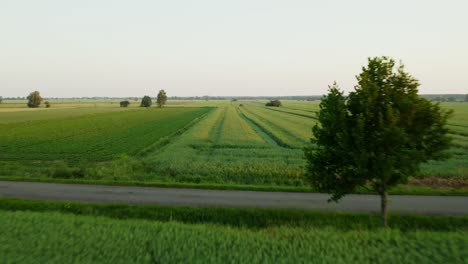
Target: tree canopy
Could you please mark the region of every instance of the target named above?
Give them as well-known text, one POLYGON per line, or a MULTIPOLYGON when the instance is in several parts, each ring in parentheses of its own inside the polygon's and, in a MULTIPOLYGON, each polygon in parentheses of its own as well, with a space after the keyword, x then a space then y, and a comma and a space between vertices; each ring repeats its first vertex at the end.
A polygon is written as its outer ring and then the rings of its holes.
POLYGON ((27 101, 28 100, 27 106, 31 108, 35 108, 39 107, 43 99, 38 91, 33 91, 35 92, 31 92, 27 97, 27 101))
POLYGON ((141 102, 140 106, 143 107, 151 107, 152 103, 152 100, 150 96, 144 96, 141 102))
POLYGON ((271 100, 264 105, 267 106, 280 107, 282 105, 281 101, 277 100, 271 100))
POLYGON ((447 134, 448 130, 446 126, 451 111, 444 111, 439 105, 417 96, 419 82, 404 70, 404 66, 395 67, 395 61, 386 57, 377 57, 368 59, 368 64, 357 77, 358 84, 347 98, 336 84, 329 87, 329 93, 321 100, 318 122, 313 128, 312 146, 304 150, 308 162, 307 175, 311 183, 318 189, 332 194, 331 200, 337 201, 345 195, 354 191, 359 187, 369 188, 381 196, 381 206, 382 224, 387 226, 387 198, 388 190, 395 185, 407 182, 409 177, 417 175, 421 162, 445 158, 444 151, 449 145, 450 139, 447 134))
POLYGON ((165 91, 164 90, 160 90, 157 96, 157 103, 158 107, 162 108, 166 103, 167 101, 167 96, 165 91))
POLYGON ((128 107, 129 104, 130 106, 130 102, 127 100, 122 101, 120 103, 120 107, 128 107))

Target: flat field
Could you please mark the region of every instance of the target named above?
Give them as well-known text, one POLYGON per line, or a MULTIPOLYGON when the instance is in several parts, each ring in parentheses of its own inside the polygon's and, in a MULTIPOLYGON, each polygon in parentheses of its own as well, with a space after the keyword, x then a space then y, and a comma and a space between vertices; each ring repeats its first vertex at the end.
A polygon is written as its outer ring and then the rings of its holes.
MULTIPOLYGON (((312 135, 311 128, 316 122, 316 113, 319 109, 319 101, 283 101, 283 106, 278 108, 264 107, 264 101, 169 101, 168 106, 162 109, 155 108, 145 109, 138 108, 138 102, 132 102, 129 108, 120 108, 117 101, 81 101, 71 100, 52 102, 52 108, 27 109, 24 102, 8 101, 0 104, 0 177, 57 178, 88 180, 118 181, 231 185, 305 187, 303 148, 308 145, 312 135)), ((431 161, 422 165, 422 173, 412 180, 410 184, 433 188, 468 188, 468 103, 442 103, 443 108, 454 109, 455 113, 449 124, 453 140, 452 146, 448 151, 450 158, 443 161, 431 161)))
POLYGON ((277 226, 257 229, 208 224, 187 224, 175 222, 153 222, 142 220, 119 220, 100 217, 80 216, 50 212, 46 213, 0 211, 0 255, 3 263, 86 263, 304 263, 462 263, 468 259, 466 230, 448 231, 418 230, 404 231, 397 229, 352 229, 344 230, 331 227, 326 228, 277 226))

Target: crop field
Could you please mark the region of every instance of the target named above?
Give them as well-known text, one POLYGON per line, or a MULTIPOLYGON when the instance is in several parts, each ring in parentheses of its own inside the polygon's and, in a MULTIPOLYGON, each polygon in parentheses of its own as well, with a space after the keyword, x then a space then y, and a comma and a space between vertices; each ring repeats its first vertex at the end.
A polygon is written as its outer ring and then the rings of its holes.
MULTIPOLYGON (((165 108, 140 109, 137 102, 132 102, 128 109, 118 107, 118 101, 55 101, 52 108, 28 109, 18 102, 8 102, 0 104, 0 176, 48 177, 116 181, 166 182, 173 183, 275 186, 303 187, 307 185, 304 175, 304 165, 303 148, 308 145, 312 136, 311 128, 317 121, 316 114, 319 109, 319 101, 283 101, 283 107, 264 107, 265 101, 201 101, 170 101, 165 108)), ((422 165, 422 172, 416 179, 419 184, 432 186, 434 182, 456 188, 467 188, 468 174, 468 103, 442 103, 443 108, 454 109, 454 115, 449 124, 452 146, 448 151, 450 158, 443 161, 431 161, 422 165)))
MULTIPOLYGON (((69 160, 73 161, 82 160, 92 161, 109 160, 122 153, 135 154, 147 146, 155 143, 162 137, 171 135, 198 117, 208 112, 210 108, 185 108, 171 109, 150 109, 134 110, 105 113, 94 113, 79 116, 63 118, 11 123, 10 113, 0 117, 0 122, 7 122, 0 125, 0 150, 0 159, 4 161, 11 160, 42 160, 46 161, 63 160, 69 160)), ((55 114, 51 110, 40 114, 55 114)), ((63 111, 57 114, 63 115, 63 111)))
POLYGON ((0 254, 3 263, 70 263, 70 259, 77 263, 260 263, 344 263, 463 263, 468 257, 466 249, 467 239, 466 231, 443 231, 421 230, 402 231, 398 229, 377 230, 357 229, 342 230, 333 228, 295 227, 280 226, 261 229, 243 228, 209 224, 187 224, 175 222, 153 222, 142 220, 119 220, 101 217, 77 216, 68 214, 0 211, 0 254))

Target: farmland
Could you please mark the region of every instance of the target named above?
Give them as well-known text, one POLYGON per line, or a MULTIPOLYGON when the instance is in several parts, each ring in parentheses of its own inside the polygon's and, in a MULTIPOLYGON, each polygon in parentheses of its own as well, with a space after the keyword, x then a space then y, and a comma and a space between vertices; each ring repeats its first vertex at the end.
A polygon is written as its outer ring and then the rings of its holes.
MULTIPOLYGON (((316 122, 316 113, 319 109, 319 101, 284 101, 282 107, 276 108, 264 107, 265 101, 170 101, 167 108, 140 109, 133 101, 128 109, 118 107, 118 101, 69 101, 52 102, 54 108, 26 109, 23 104, 13 101, 0 104, 0 173, 0 177, 51 178, 116 181, 233 185, 305 187, 304 166, 303 150, 312 136, 311 128, 316 122)), ((450 122, 450 133, 453 138, 452 147, 447 151, 451 156, 446 160, 423 164, 421 173, 413 182, 430 187, 466 188, 468 174, 468 118, 468 105, 464 103, 442 103, 443 108, 455 109, 454 115, 450 122)))
POLYGON ((51 212, 47 213, 0 211, 0 254, 4 263, 35 263, 39 262, 60 263, 73 261, 77 263, 248 263, 256 262, 273 263, 297 263, 305 261, 312 263, 461 263, 467 258, 466 245, 467 241, 466 230, 434 230, 416 229, 404 231, 397 228, 372 230, 365 227, 342 230, 338 227, 302 227, 274 226, 262 229, 209 224, 188 224, 177 222, 166 222, 139 220, 119 220, 102 217, 78 216, 51 212))

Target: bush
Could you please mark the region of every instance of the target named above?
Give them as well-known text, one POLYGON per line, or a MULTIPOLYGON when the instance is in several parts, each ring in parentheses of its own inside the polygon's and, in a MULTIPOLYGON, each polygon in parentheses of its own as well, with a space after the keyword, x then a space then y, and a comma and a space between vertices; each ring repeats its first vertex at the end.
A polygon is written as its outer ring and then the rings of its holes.
POLYGON ((139 106, 144 107, 151 107, 152 103, 151 97, 147 96, 144 96, 141 102, 141 105, 139 106))
POLYGON ((130 106, 130 102, 127 100, 123 101, 120 102, 120 107, 128 107, 129 104, 130 106))
POLYGON ((267 102, 265 106, 280 107, 282 105, 280 101, 278 100, 270 100, 270 102, 267 102))

